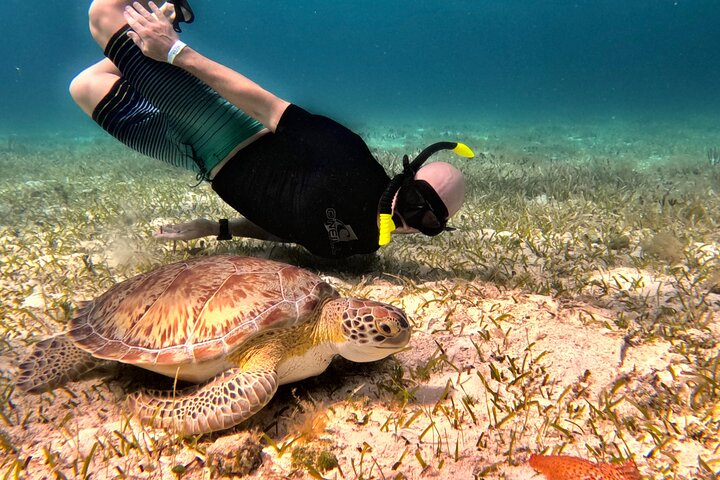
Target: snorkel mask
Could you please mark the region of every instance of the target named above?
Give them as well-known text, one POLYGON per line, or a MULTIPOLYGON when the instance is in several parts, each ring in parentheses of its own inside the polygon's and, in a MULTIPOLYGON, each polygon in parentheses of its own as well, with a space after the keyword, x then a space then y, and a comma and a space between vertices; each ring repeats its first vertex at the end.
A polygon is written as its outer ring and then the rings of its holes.
POLYGON ((461 156, 468 158, 474 157, 472 150, 463 143, 439 142, 427 147, 411 162, 406 154, 403 158, 403 171, 394 176, 381 197, 379 205, 380 214, 379 225, 379 245, 383 246, 390 242, 392 232, 397 228, 392 218, 392 203, 396 193, 399 193, 396 202, 397 211, 402 212, 400 216, 407 225, 418 230, 427 235, 434 236, 444 231, 448 216, 447 208, 435 190, 427 181, 414 179, 422 164, 433 154, 441 150, 451 150, 461 156))

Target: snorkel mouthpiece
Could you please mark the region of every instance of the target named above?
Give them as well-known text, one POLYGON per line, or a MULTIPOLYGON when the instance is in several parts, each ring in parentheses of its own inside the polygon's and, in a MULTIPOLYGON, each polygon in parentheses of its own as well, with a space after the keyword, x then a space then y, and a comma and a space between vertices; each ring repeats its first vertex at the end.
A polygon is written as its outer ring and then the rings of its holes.
POLYGON ((385 213, 381 213, 379 217, 379 228, 380 232, 379 237, 379 245, 383 246, 391 242, 391 233, 397 228, 392 218, 392 214, 385 213))
POLYGON ((412 181, 420 167, 430 156, 439 151, 444 150, 450 150, 459 155, 466 158, 473 158, 475 153, 466 145, 462 143, 444 142, 438 142, 427 147, 411 162, 406 154, 403 158, 403 172, 394 176, 380 199, 379 208, 380 212, 379 217, 379 245, 383 246, 387 244, 391 241, 391 234, 396 228, 392 218, 392 202, 395 195, 401 186, 407 181, 412 181))

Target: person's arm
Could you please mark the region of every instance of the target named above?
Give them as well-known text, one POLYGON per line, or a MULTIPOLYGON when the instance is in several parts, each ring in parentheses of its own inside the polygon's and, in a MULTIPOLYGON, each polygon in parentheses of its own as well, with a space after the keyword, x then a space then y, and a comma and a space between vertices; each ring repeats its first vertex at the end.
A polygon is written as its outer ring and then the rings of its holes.
MULTIPOLYGON (((153 235, 154 237, 169 240, 191 240, 208 236, 218 236, 220 233, 220 226, 219 222, 203 218, 199 218, 186 223, 162 225, 153 235)), ((284 242, 281 238, 275 236, 269 233, 255 224, 244 218, 238 218, 229 220, 229 229, 232 236, 242 238, 252 238, 262 240, 277 242, 284 242)))
POLYGON ((247 78, 231 69, 205 57, 189 47, 185 47, 176 58, 173 64, 184 69, 211 87, 231 103, 260 122, 273 132, 275 131, 279 120, 289 103, 275 96, 247 78))
MULTIPOLYGON (((260 122, 274 133, 279 120, 289 103, 264 89, 241 74, 202 55, 186 45, 174 59, 173 64, 187 71, 212 88, 231 103, 260 122)), ((162 12, 154 2, 149 2, 151 12, 136 2, 131 6, 126 7, 125 16, 132 31, 127 34, 141 49, 145 55, 158 61, 166 62, 169 50, 179 38, 172 27, 170 10, 162 12)), ((169 10, 175 7, 171 4, 166 4, 169 10)))

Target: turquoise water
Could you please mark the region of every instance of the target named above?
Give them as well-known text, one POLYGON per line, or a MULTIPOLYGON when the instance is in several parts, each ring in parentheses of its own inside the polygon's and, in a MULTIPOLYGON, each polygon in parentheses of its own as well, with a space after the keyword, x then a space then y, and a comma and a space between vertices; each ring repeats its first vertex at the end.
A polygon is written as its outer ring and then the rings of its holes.
MULTIPOLYGON (((430 125, 485 119, 511 122, 525 118, 659 118, 679 122, 694 114, 711 115, 719 109, 720 50, 717 46, 720 2, 710 0, 558 1, 536 0, 336 1, 194 0, 197 22, 185 28, 184 40, 206 54, 237 69, 284 98, 352 124, 356 122, 418 121, 430 125)), ((0 48, 3 60, 0 72, 0 133, 47 132, 97 133, 90 121, 74 106, 66 91, 73 74, 100 58, 101 52, 87 33, 87 2, 49 2, 49 6, 18 0, 6 0, 0 22, 5 39, 0 48)))
POLYGON ((87 30, 87 1, 35 2, 4 0, 0 24, 5 39, 0 44, 0 409, 0 477, 48 478, 86 470, 96 479, 112 476, 171 478, 178 467, 188 468, 183 478, 204 478, 218 473, 210 451, 227 452, 246 440, 232 432, 204 437, 191 444, 174 435, 153 440, 146 430, 127 430, 127 392, 156 382, 129 368, 103 379, 95 375, 41 397, 24 395, 15 387, 18 363, 35 340, 62 330, 77 307, 125 279, 187 257, 227 253, 279 260, 313 269, 345 293, 403 306, 417 327, 410 350, 381 365, 335 364, 325 376, 281 389, 273 402, 250 422, 268 436, 263 465, 253 478, 303 476, 290 465, 297 445, 322 447, 338 456, 345 476, 419 478, 436 471, 439 478, 536 478, 527 463, 530 452, 563 452, 601 462, 633 457, 646 478, 718 478, 717 444, 720 317, 720 132, 718 128, 720 64, 720 0, 439 0, 435 1, 301 0, 191 0, 199 21, 184 28, 183 39, 200 51, 239 70, 282 97, 356 128, 389 172, 400 172, 402 157, 439 140, 462 140, 476 151, 474 160, 442 152, 432 158, 454 162, 466 176, 467 196, 463 209, 449 221, 454 230, 435 237, 398 235, 375 255, 338 262, 321 261, 299 247, 245 239, 168 242, 153 237, 160 227, 199 218, 234 218, 237 214, 192 173, 137 155, 101 130, 73 104, 66 89, 74 74, 102 57, 87 30), (302 433, 308 417, 320 419, 308 436, 302 433), (408 446, 397 441, 399 427, 408 446))

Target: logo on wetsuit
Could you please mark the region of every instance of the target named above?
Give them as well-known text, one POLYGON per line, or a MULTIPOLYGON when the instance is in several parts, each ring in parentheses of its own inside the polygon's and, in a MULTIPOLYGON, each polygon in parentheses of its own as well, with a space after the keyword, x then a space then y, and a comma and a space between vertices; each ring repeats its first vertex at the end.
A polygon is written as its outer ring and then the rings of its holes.
POLYGON ((326 218, 325 227, 328 233, 331 251, 334 255, 336 252, 336 244, 339 242, 346 242, 358 239, 351 226, 337 219, 336 211, 332 208, 328 208, 326 211, 326 218))

